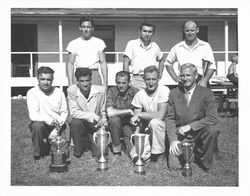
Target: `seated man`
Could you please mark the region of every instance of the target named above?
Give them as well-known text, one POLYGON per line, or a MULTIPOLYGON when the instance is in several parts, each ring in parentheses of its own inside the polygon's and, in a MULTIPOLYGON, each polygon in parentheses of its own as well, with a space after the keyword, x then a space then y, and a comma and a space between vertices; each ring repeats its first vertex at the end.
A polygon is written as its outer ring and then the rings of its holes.
POLYGON ((213 127, 217 123, 218 115, 213 92, 209 89, 196 84, 196 79, 198 76, 197 69, 195 65, 188 63, 182 66, 180 72, 181 83, 176 88, 171 90, 169 96, 169 103, 166 118, 167 134, 169 138, 170 145, 169 152, 169 167, 173 169, 182 167, 183 160, 180 149, 178 145, 182 142, 186 141, 195 143, 194 156, 196 163, 206 172, 212 167, 213 155, 216 145, 216 139, 219 131, 213 127))
POLYGON ((70 124, 70 130, 74 145, 74 149, 73 154, 75 157, 80 158, 84 152, 90 148, 94 156, 99 156, 100 153, 96 145, 94 144, 92 136, 95 131, 97 131, 97 125, 101 125, 102 123, 101 113, 105 111, 105 96, 104 87, 95 85, 92 85, 91 81, 92 71, 88 68, 78 68, 75 73, 76 81, 77 79, 77 84, 69 86, 67 90, 68 96, 68 101, 71 119, 70 124))
POLYGON ((29 116, 32 122, 29 125, 32 135, 32 142, 34 146, 34 151, 33 155, 35 160, 37 160, 44 156, 49 155, 50 147, 48 140, 49 135, 55 135, 58 133, 55 129, 56 126, 66 128, 65 122, 67 118, 68 113, 67 106, 64 93, 58 88, 52 87, 54 71, 48 67, 40 67, 37 72, 38 85, 30 89, 27 93, 27 104, 28 108, 29 116))
MULTIPOLYGON (((166 114, 169 91, 168 87, 158 85, 159 79, 159 69, 155 66, 149 66, 144 69, 144 80, 146 84, 146 88, 139 91, 135 96, 131 104, 135 107, 134 111, 134 115, 131 119, 131 123, 136 126, 139 120, 143 125, 142 127, 148 127, 148 132, 149 130, 152 134, 151 159, 155 167, 159 167, 163 162, 165 154, 165 124, 164 120, 166 114)), ((133 157, 135 160, 135 155, 132 155, 133 157)))
POLYGON ((125 144, 127 154, 129 154, 132 148, 132 145, 130 141, 131 134, 134 132, 131 124, 130 123, 130 119, 134 114, 133 110, 133 106, 131 104, 132 100, 134 96, 139 90, 129 85, 130 79, 130 73, 126 71, 121 71, 116 74, 116 81, 117 87, 109 87, 107 94, 107 101, 106 106, 107 110, 107 114, 109 118, 108 122, 109 126, 109 130, 111 134, 112 140, 113 155, 116 157, 121 155, 121 144, 120 140, 121 136, 123 136, 125 144))
POLYGON ((238 85, 238 79, 237 68, 236 70, 238 63, 238 57, 237 55, 233 55, 231 58, 232 64, 229 66, 228 71, 227 78, 234 84, 238 85))

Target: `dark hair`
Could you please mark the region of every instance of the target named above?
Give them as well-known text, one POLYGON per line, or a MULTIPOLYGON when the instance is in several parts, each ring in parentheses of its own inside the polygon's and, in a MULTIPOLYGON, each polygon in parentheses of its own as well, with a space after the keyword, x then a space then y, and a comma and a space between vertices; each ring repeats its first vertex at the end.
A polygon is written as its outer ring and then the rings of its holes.
POLYGON ((152 72, 156 72, 159 77, 159 69, 154 65, 150 66, 149 66, 144 69, 144 78, 145 76, 145 75, 147 72, 152 73, 152 72))
POLYGON ((141 32, 143 26, 146 26, 153 27, 153 34, 155 32, 156 26, 152 24, 144 22, 140 24, 139 23, 139 28, 141 32))
POLYGON ((52 74, 52 78, 53 78, 54 70, 49 67, 45 66, 40 66, 42 67, 38 68, 37 73, 37 78, 40 74, 44 73, 45 74, 52 74))
POLYGON ((131 77, 129 72, 127 71, 120 71, 116 73, 116 81, 118 76, 123 77, 127 76, 128 81, 130 81, 130 79, 131 77))
POLYGON ((77 68, 75 72, 75 76, 77 80, 80 78, 80 77, 89 75, 89 76, 91 80, 92 74, 92 70, 88 68, 77 68))
POLYGON ((90 22, 93 28, 94 24, 94 21, 92 17, 88 16, 83 16, 85 17, 81 17, 79 21, 79 25, 80 27, 82 23, 86 21, 90 22))

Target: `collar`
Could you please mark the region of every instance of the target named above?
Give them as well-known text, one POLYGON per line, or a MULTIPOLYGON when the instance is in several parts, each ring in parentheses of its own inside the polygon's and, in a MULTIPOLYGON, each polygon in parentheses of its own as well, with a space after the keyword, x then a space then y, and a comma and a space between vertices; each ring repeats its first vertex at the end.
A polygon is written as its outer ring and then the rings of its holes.
POLYGON ((97 88, 93 85, 91 85, 90 93, 88 99, 85 98, 85 97, 81 92, 79 87, 77 85, 77 90, 76 95, 79 96, 83 97, 84 99, 88 100, 93 97, 93 95, 97 94, 101 92, 101 90, 97 88))
MULTIPOLYGON (((198 38, 197 39, 198 42, 197 43, 193 48, 194 49, 198 47, 200 45, 204 45, 205 44, 204 41, 203 41, 198 38)), ((186 43, 184 39, 183 41, 181 41, 179 46, 189 49, 190 49, 188 45, 186 43)))
POLYGON ((190 90, 185 92, 185 94, 189 94, 190 93, 191 98, 192 96, 194 91, 197 85, 195 83, 195 86, 191 89, 190 90))
MULTIPOLYGON (((127 97, 128 95, 132 96, 132 89, 130 85, 127 90, 127 91, 124 96, 121 97, 127 97)), ((121 96, 121 95, 117 87, 117 85, 115 89, 116 89, 117 96, 121 96)))
POLYGON ((138 40, 141 47, 145 49, 150 49, 152 46, 152 42, 151 40, 148 46, 145 46, 143 42, 140 38, 139 36, 138 40))

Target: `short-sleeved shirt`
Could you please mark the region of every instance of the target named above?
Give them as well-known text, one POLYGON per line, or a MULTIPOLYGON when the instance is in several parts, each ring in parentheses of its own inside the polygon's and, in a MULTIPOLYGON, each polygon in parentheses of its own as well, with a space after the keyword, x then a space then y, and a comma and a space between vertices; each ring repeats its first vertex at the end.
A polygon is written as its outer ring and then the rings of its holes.
POLYGON ((138 89, 131 86, 130 86, 127 91, 125 95, 123 96, 121 96, 117 88, 118 87, 111 87, 108 89, 107 96, 106 108, 111 107, 113 107, 117 109, 133 109, 133 105, 132 107, 131 103, 135 95, 138 91, 138 89))
POLYGON ((154 94, 151 96, 150 96, 146 93, 145 89, 140 90, 134 97, 133 102, 132 100, 132 105, 137 108, 142 109, 143 112, 154 112, 158 111, 158 104, 161 103, 166 103, 168 100, 169 92, 170 92, 169 88, 165 86, 159 85, 156 90, 154 94))
POLYGON ((131 62, 130 71, 132 74, 136 74, 143 73, 144 68, 146 68, 148 66, 154 65, 158 67, 159 62, 162 58, 163 57, 163 53, 161 52, 160 48, 155 42, 151 41, 149 45, 145 47, 144 46, 142 42, 139 37, 139 39, 131 40, 128 42, 125 50, 124 55, 128 57, 129 58, 131 62))
POLYGON ((213 53, 210 44, 206 42, 199 39, 197 44, 194 48, 190 49, 184 40, 178 43, 173 47, 168 55, 164 64, 169 64, 173 65, 176 62, 178 62, 180 67, 181 66, 187 63, 191 63, 195 65, 199 74, 203 75, 202 63, 202 59, 207 60, 211 62, 210 69, 216 69, 216 67, 213 53))
POLYGON ((71 41, 68 45, 66 49, 66 50, 74 55, 75 55, 75 60, 74 64, 76 68, 83 67, 93 69, 98 69, 99 65, 100 58, 100 54, 106 47, 106 46, 103 40, 100 39, 92 36, 89 40, 85 40, 80 37, 71 41))

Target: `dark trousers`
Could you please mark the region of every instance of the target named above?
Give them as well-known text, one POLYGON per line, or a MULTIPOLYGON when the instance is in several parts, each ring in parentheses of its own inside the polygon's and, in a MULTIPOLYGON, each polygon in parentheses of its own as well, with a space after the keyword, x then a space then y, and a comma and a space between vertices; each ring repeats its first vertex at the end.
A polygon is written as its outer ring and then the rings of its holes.
POLYGON ((92 124, 87 121, 83 119, 79 119, 73 118, 72 119, 69 125, 70 125, 70 134, 74 144, 74 150, 73 155, 76 156, 80 156, 89 149, 91 150, 94 156, 100 156, 100 152, 98 148, 95 144, 93 140, 93 134, 96 130, 96 129, 92 124))
MULTIPOLYGON (((130 117, 128 116, 121 117, 119 116, 111 116, 113 117, 109 117, 108 124, 108 129, 111 134, 113 148, 118 147, 119 148, 121 148, 118 146, 121 146, 121 142, 120 141, 121 137, 123 137, 125 145, 125 149, 128 154, 129 154, 132 148, 132 145, 130 141, 130 138, 134 131, 132 126, 130 123, 130 117)), ((116 151, 120 151, 120 149, 116 149, 118 150, 116 151)), ((113 149, 113 153, 115 150, 113 149)))
POLYGON ((45 123, 42 121, 33 121, 29 124, 29 128, 31 132, 32 136, 32 141, 34 148, 33 156, 45 156, 49 155, 50 147, 49 140, 48 142, 48 137, 50 133, 54 128, 53 126, 50 126, 45 123))
MULTIPOLYGON (((217 139, 219 131, 214 127, 212 126, 208 126, 196 131, 190 131, 190 135, 189 133, 186 137, 180 136, 179 135, 178 140, 182 142, 194 142, 195 144, 193 154, 194 152, 194 158, 197 164, 202 167, 206 169, 210 169, 212 167, 213 159, 213 155, 216 148, 217 143, 217 139)), ((171 154, 169 156, 169 167, 175 168, 182 167, 183 165, 183 155, 180 155, 177 157, 171 154)), ((172 141, 171 139, 170 137, 170 141, 172 141)))

